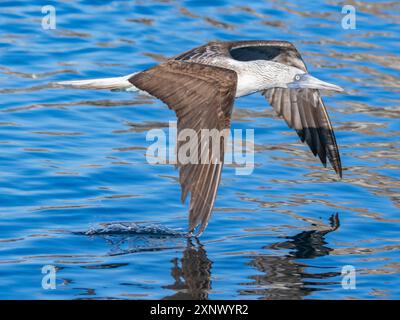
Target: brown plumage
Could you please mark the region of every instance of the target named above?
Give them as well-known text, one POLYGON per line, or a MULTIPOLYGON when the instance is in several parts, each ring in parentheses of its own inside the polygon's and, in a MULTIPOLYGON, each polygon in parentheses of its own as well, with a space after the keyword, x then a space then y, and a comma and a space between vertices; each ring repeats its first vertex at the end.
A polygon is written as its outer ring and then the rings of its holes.
MULTIPOLYGON (((194 63, 171 60, 164 64, 158 65, 134 76, 129 80, 138 88, 145 91, 158 98, 168 105, 170 109, 174 110, 178 118, 178 135, 181 130, 189 128, 195 130, 200 142, 201 136, 200 129, 215 129, 220 130, 229 129, 232 109, 235 96, 237 76, 235 72, 227 69, 194 63)), ((181 164, 178 157, 178 165, 180 169, 179 179, 182 190, 182 202, 186 200, 187 193, 191 193, 189 216, 189 227, 192 231, 197 225, 201 224, 199 232, 203 231, 206 226, 215 201, 216 193, 220 180, 223 163, 224 150, 221 150, 220 157, 213 163, 208 164, 196 163, 181 164)), ((178 140, 178 151, 181 144, 178 140)), ((208 155, 212 156, 211 149, 208 155)))

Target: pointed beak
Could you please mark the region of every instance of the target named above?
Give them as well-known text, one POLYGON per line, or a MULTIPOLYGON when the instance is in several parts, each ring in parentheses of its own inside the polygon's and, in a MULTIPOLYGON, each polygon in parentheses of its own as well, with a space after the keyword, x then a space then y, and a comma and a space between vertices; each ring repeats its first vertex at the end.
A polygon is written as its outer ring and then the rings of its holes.
POLYGON ((339 86, 320 80, 306 73, 301 75, 300 74, 300 79, 292 82, 287 85, 288 88, 297 89, 305 88, 323 90, 331 91, 342 92, 345 90, 339 86))

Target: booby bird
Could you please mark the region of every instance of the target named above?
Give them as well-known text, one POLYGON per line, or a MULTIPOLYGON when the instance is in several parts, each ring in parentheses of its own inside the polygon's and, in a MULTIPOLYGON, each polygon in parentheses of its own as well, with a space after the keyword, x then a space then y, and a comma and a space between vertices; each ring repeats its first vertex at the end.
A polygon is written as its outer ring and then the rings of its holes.
MULTIPOLYGON (((140 72, 121 77, 89 80, 65 81, 58 84, 82 88, 124 90, 141 90, 161 100, 176 113, 178 120, 178 133, 185 128, 194 129, 197 134, 203 129, 229 129, 232 110, 235 98, 259 92, 268 100, 278 115, 285 120, 289 127, 296 131, 302 142, 306 142, 314 155, 318 156, 325 168, 328 159, 336 173, 341 177, 342 171, 340 156, 333 129, 326 109, 320 95, 320 90, 343 92, 342 87, 322 81, 310 75, 300 54, 292 43, 284 41, 236 41, 224 42, 216 41, 200 46, 171 58, 165 62, 140 72)), ((206 227, 215 201, 223 164, 223 145, 220 158, 208 164, 178 163, 183 203, 190 192, 189 231, 200 235, 206 227)))

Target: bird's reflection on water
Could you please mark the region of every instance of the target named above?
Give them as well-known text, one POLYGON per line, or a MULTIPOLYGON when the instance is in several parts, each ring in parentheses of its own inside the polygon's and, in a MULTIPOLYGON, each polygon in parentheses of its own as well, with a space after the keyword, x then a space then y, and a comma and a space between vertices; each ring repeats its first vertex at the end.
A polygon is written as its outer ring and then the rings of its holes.
POLYGON ((332 284, 334 282, 321 282, 322 279, 327 279, 339 276, 340 272, 330 272, 312 273, 305 271, 309 267, 307 264, 296 261, 298 259, 311 259, 327 255, 333 250, 326 246, 325 235, 338 229, 340 224, 338 213, 330 217, 331 225, 329 229, 322 231, 318 230, 304 231, 294 236, 286 237, 286 241, 280 242, 264 247, 264 249, 281 250, 290 250, 288 254, 284 255, 259 255, 252 257, 249 264, 262 273, 252 276, 253 282, 246 284, 249 288, 245 290, 241 290, 239 294, 246 295, 255 295, 263 297, 266 299, 301 299, 313 292, 317 290, 323 290, 321 286, 332 284), (319 287, 312 287, 317 285, 319 287))
MULTIPOLYGON (((312 230, 304 231, 293 236, 285 237, 286 241, 276 242, 261 249, 271 251, 280 250, 289 251, 285 254, 263 254, 248 256, 249 261, 247 265, 253 267, 258 271, 256 275, 250 276, 251 282, 240 284, 247 288, 240 290, 239 294, 244 296, 248 295, 257 296, 267 299, 302 299, 314 291, 323 290, 323 286, 336 284, 336 281, 321 281, 339 276, 340 272, 307 272, 308 265, 298 259, 311 259, 328 255, 333 249, 329 248, 324 238, 327 234, 338 229, 340 224, 338 213, 330 216, 330 228, 323 230, 312 230)), ((154 235, 149 236, 143 235, 102 235, 111 248, 110 255, 121 255, 146 251, 179 250, 183 248, 182 258, 176 257, 172 259, 171 275, 174 283, 162 287, 176 292, 163 298, 166 299, 192 299, 201 300, 208 299, 212 286, 212 261, 208 258, 205 246, 196 238, 181 237, 164 235, 160 236, 154 235)))
POLYGON ((175 290, 177 292, 171 296, 167 296, 163 299, 177 299, 181 300, 186 299, 203 300, 208 299, 208 294, 211 287, 211 269, 212 263, 208 258, 204 247, 197 238, 195 239, 188 239, 186 248, 183 253, 183 256, 181 260, 181 265, 180 267, 178 258, 174 258, 172 262, 173 266, 171 270, 171 274, 175 281, 172 285, 165 286, 164 288, 175 290))
POLYGON ((265 248, 268 249, 292 249, 288 256, 292 258, 301 259, 309 259, 322 256, 328 255, 332 250, 331 248, 324 246, 328 243, 325 242, 325 235, 338 229, 340 225, 339 216, 337 213, 330 217, 330 228, 325 230, 316 230, 304 231, 298 234, 291 236, 286 237, 287 241, 281 242, 276 243, 265 248))

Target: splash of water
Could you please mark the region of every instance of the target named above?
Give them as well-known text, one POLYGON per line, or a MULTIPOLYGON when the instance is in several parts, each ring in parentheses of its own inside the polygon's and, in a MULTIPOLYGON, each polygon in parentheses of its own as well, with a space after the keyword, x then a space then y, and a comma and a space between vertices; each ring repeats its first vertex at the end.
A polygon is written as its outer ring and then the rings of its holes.
POLYGON ((185 232, 172 229, 161 225, 151 224, 147 225, 143 224, 139 224, 131 222, 118 222, 116 223, 110 223, 104 224, 99 227, 91 227, 88 231, 84 232, 79 232, 79 234, 89 235, 93 236, 94 235, 142 235, 161 236, 184 237, 188 237, 188 234, 185 232))

